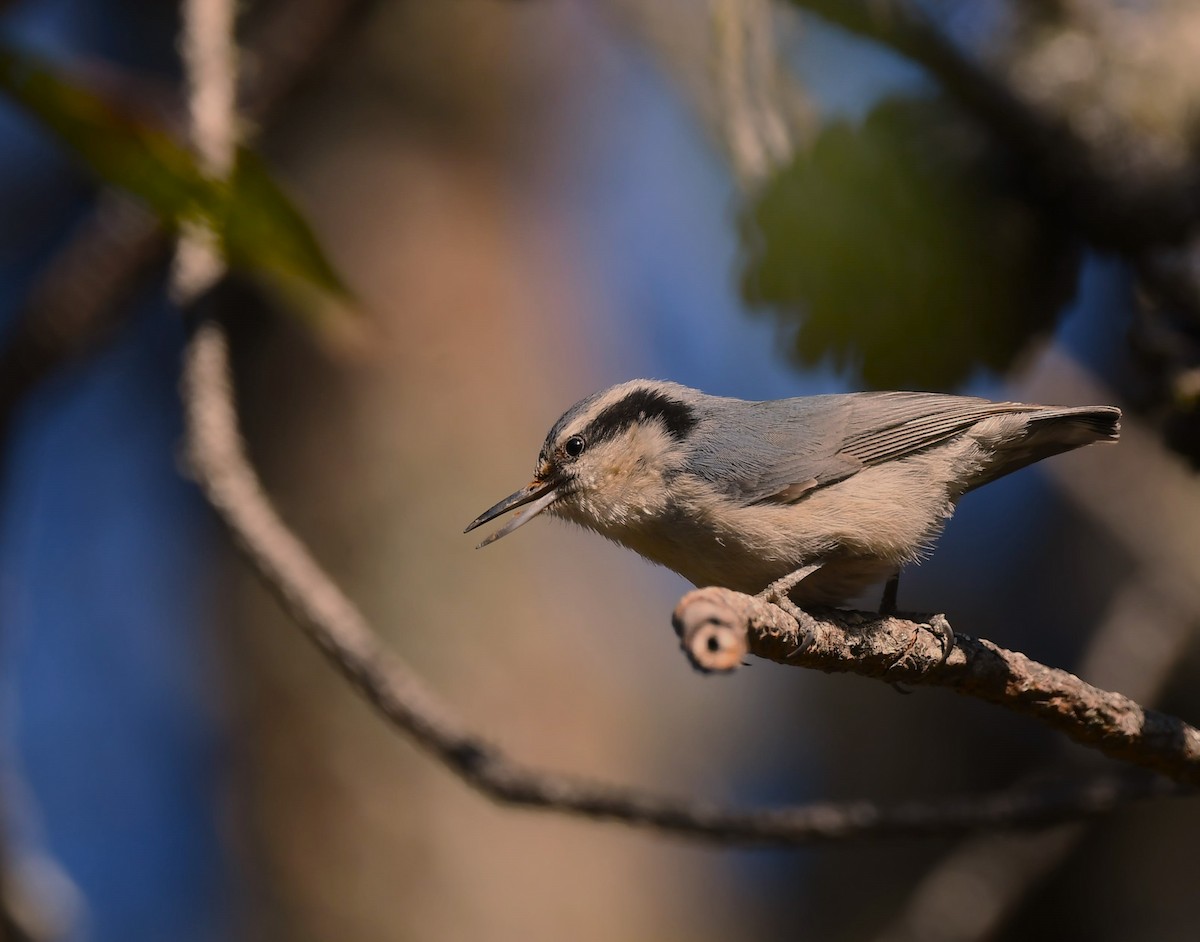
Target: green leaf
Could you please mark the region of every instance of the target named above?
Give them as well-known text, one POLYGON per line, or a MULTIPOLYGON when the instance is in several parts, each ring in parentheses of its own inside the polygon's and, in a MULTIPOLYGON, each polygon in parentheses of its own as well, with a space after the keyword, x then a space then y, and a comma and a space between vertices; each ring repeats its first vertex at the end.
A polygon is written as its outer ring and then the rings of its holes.
POLYGON ((290 301, 290 306, 312 322, 344 333, 347 323, 333 324, 354 310, 353 297, 325 254, 303 216, 253 153, 241 149, 230 181, 213 180, 202 173, 192 152, 167 132, 84 87, 60 76, 51 66, 12 47, 0 44, 0 89, 27 109, 100 179, 137 197, 173 231, 189 223, 205 224, 215 232, 228 265, 258 275, 290 301))
POLYGON ((1003 370, 1046 330, 1075 290, 1079 253, 1077 238, 1022 194, 1019 181, 985 138, 938 99, 890 99, 875 107, 860 127, 837 122, 824 129, 814 144, 768 182, 742 216, 742 291, 749 303, 770 310, 794 335, 793 356, 806 366, 829 362, 877 388, 953 388, 979 368, 1003 370))
POLYGON ((270 282, 290 303, 293 308, 318 324, 337 329, 343 335, 357 320, 353 296, 326 256, 310 226, 286 194, 275 182, 257 155, 243 148, 239 153, 230 191, 231 206, 224 219, 222 242, 231 264, 256 271, 270 282))

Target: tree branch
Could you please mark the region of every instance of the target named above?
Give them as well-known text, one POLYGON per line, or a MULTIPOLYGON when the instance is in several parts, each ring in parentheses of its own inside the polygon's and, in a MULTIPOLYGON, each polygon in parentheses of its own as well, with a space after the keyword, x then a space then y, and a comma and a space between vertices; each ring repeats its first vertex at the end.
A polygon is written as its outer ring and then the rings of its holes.
POLYGON ((454 716, 404 663, 381 647, 361 613, 321 568, 273 510, 243 450, 231 388, 226 334, 218 324, 207 320, 199 325, 187 349, 182 385, 186 419, 188 461, 200 487, 252 567, 331 664, 396 730, 410 737, 466 783, 498 803, 614 821, 713 841, 770 844, 795 844, 869 837, 941 834, 981 828, 1039 825, 1102 813, 1136 798, 1191 793, 1189 789, 1142 774, 1095 777, 1083 782, 1044 784, 979 796, 908 802, 887 807, 870 802, 822 803, 775 810, 747 810, 674 799, 537 770, 512 760, 454 716))
MULTIPOLYGON (((960 926, 954 942, 982 942, 1000 937, 1002 929, 1019 911, 1027 897, 1074 854, 1091 829, 1079 824, 1017 835, 996 833, 970 835, 938 861, 923 875, 895 920, 874 942, 903 942, 935 938, 939 930, 952 922, 960 926), (945 892, 945 887, 965 883, 977 887, 969 898, 945 892)), ((1078 661, 1082 675, 1104 677, 1106 685, 1123 690, 1144 704, 1157 700, 1193 634, 1194 606, 1179 598, 1181 587, 1186 597, 1190 592, 1143 558, 1108 602, 1106 614, 1091 634, 1078 661)), ((1078 773, 1105 760, 1099 753, 1091 752, 1070 764, 1078 773)), ((1163 469, 1152 462, 1146 466, 1148 487, 1162 486, 1163 469)), ((1139 519, 1152 530, 1151 515, 1142 514, 1139 519)), ((1070 488, 1078 492, 1082 481, 1074 477, 1070 488)), ((1106 486, 1121 489, 1114 481, 1106 486)))
MULTIPOLYGON (((213 180, 227 181, 233 170, 238 144, 237 99, 238 51, 235 36, 236 16, 234 0, 183 0, 181 32, 179 47, 184 70, 190 143, 202 173, 213 180)), ((178 304, 185 306, 210 288, 225 275, 226 269, 217 234, 208 223, 184 222, 177 242, 169 293, 178 304)))
POLYGON ((844 29, 888 47, 926 69, 942 88, 995 134, 1016 155, 1047 206, 1065 210, 1097 246, 1128 252, 1157 245, 1183 243, 1200 220, 1200 172, 1193 165, 1175 175, 1133 180, 1118 168, 1107 168, 1065 121, 1051 117, 1021 99, 1007 84, 965 54, 910 0, 791 0, 794 5, 844 29))
MULTIPOLYGON (((13 423, 26 398, 38 385, 68 363, 95 349, 122 325, 129 315, 128 301, 142 280, 167 253, 166 233, 156 218, 130 197, 117 190, 102 189, 93 208, 36 276, 23 302, 5 327, 0 353, 0 491, 4 488, 13 423)), ((367 7, 367 0, 278 0, 269 9, 247 52, 255 60, 254 76, 243 91, 248 116, 263 121, 315 66, 352 13, 367 7)), ((25 898, 5 837, 0 834, 0 940, 50 939, 66 933, 42 924, 48 917, 32 898, 25 898)), ((0 0, 0 10, 11 4, 0 0)))
POLYGON ((673 620, 686 654, 702 671, 732 671, 747 653, 789 665, 815 668, 827 672, 849 672, 905 684, 942 686, 1035 718, 1110 757, 1151 769, 1182 783, 1200 786, 1200 731, 1177 718, 1145 708, 1121 694, 1099 690, 1066 671, 1051 668, 987 641, 959 635, 948 658, 943 659, 942 640, 950 628, 943 615, 935 615, 921 622, 857 612, 822 610, 820 617, 804 616, 802 625, 781 608, 750 596, 716 586, 688 592, 677 606, 673 620))
MULTIPOLYGON (((116 330, 128 314, 126 302, 140 282, 167 253, 167 234, 156 218, 123 192, 103 189, 95 207, 37 277, 22 307, 17 311, 0 350, 0 449, 5 444, 14 413, 31 390, 62 366, 90 350, 116 330)), ((314 69, 346 23, 370 5, 370 0, 281 0, 270 6, 249 38, 244 54, 251 74, 241 91, 243 117, 252 122, 263 122, 314 69)))

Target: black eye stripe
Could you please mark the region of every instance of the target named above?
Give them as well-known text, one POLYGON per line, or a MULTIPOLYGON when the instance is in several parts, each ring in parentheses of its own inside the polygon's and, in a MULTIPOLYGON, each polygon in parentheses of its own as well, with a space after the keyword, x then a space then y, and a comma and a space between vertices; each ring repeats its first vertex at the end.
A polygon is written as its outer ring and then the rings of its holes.
POLYGON ((687 438, 698 422, 693 409, 688 405, 657 391, 643 389, 634 391, 601 411, 588 427, 588 439, 593 442, 615 437, 636 423, 655 418, 659 419, 669 434, 681 441, 687 438))

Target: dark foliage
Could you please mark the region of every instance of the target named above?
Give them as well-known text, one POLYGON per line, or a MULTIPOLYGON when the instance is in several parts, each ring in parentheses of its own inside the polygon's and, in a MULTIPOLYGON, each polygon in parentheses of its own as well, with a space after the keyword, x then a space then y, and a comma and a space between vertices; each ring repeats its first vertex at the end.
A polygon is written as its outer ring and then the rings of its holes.
POLYGON ((744 213, 742 291, 749 303, 769 310, 794 332, 793 355, 806 367, 830 358, 837 367, 854 371, 867 386, 879 388, 953 388, 980 366, 997 371, 1008 367, 1033 339, 1048 329, 1075 289, 1080 247, 1074 236, 1026 199, 989 142, 939 99, 889 99, 874 108, 859 128, 842 121, 826 127, 810 149, 771 179, 744 213))

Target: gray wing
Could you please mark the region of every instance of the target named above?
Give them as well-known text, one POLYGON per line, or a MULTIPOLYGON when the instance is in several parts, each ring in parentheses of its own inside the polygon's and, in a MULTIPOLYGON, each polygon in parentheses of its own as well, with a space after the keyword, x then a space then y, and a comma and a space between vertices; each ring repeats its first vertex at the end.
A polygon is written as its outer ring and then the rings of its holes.
POLYGON ((704 437, 708 443, 723 442, 727 447, 698 445, 692 456, 694 470, 735 499, 748 503, 771 501, 790 504, 814 489, 844 480, 866 467, 905 457, 953 438, 981 420, 996 414, 1038 411, 1036 406, 933 393, 885 392, 819 396, 757 403, 717 400, 707 418, 714 433, 704 437))

